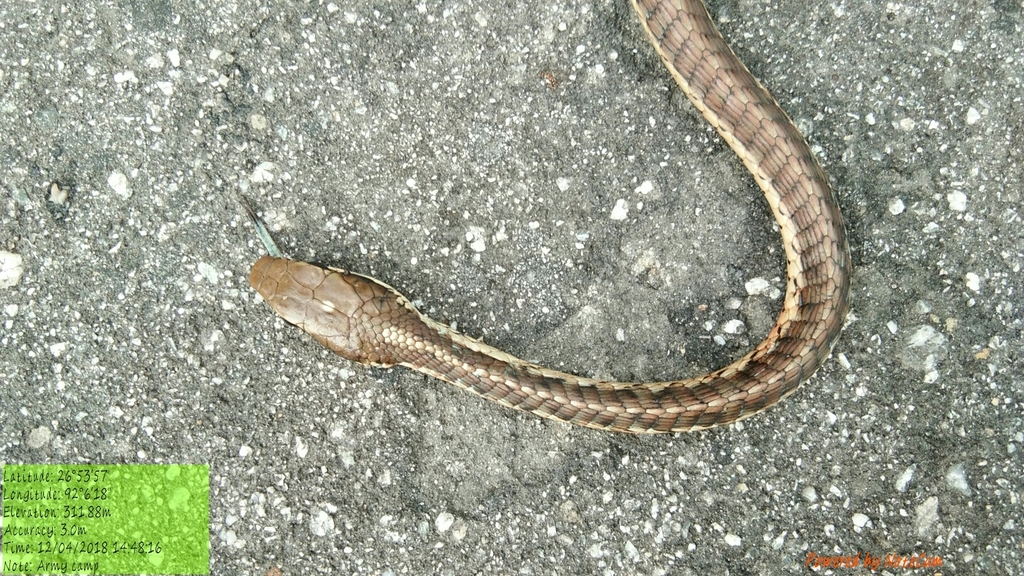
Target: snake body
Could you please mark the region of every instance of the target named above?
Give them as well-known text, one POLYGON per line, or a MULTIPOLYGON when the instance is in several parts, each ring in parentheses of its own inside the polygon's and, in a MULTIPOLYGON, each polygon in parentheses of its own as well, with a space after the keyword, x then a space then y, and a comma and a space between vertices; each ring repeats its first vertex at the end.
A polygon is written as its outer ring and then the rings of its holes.
POLYGON ((760 412, 791 393, 825 361, 840 332, 847 312, 851 268, 846 235, 838 204, 822 170, 799 131, 767 91, 753 77, 724 41, 700 0, 631 0, 643 27, 676 82, 739 157, 764 192, 780 228, 787 258, 788 283, 783 307, 776 324, 757 348, 725 367, 697 378, 668 382, 632 383, 600 381, 542 368, 457 332, 420 314, 405 297, 387 285, 370 277, 275 256, 264 256, 253 265, 249 282, 281 317, 303 329, 328 348, 351 361, 378 366, 404 365, 503 405, 547 418, 598 429, 636 433, 680 432, 728 424, 760 412))

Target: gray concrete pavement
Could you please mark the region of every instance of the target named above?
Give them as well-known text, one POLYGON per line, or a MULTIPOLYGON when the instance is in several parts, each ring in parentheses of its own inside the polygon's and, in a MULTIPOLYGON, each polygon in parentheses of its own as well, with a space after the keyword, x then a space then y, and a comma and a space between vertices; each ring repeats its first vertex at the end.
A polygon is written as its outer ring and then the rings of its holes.
POLYGON ((754 278, 784 289, 784 258, 769 210, 742 166, 673 86, 623 1, 539 3, 439 2, 190 3, 141 1, 5 3, 0 9, 0 249, 21 256, 23 271, 14 286, 0 288, 0 461, 210 463, 213 574, 262 574, 275 565, 288 574, 770 574, 803 572, 808 558, 861 554, 942 557, 942 574, 1015 574, 1024 563, 1021 534, 1024 373, 1024 236, 1020 218, 1024 159, 1024 11, 1019 0, 983 3, 930 0, 878 3, 724 0, 711 10, 739 54, 804 130, 837 188, 849 226, 855 269, 851 320, 827 365, 795 395, 763 415, 723 430, 645 439, 576 429, 505 410, 407 370, 366 369, 336 358, 272 314, 247 285, 248 268, 262 251, 233 196, 241 190, 264 212, 281 247, 293 256, 369 273, 402 289, 430 316, 535 362, 599 378, 672 379, 720 366, 753 346, 771 326, 780 301, 744 290, 754 278), (745 332, 725 333, 729 320, 742 320, 745 332), (70 195, 50 197, 53 182, 70 195))

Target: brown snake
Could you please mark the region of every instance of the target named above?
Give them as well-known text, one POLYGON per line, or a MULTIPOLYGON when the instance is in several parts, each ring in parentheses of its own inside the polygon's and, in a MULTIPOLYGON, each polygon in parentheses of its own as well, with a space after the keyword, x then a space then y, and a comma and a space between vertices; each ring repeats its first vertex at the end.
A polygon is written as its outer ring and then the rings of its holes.
POLYGON ((418 313, 406 298, 389 286, 369 277, 275 256, 264 256, 253 265, 249 281, 281 317, 303 329, 335 353, 356 362, 380 366, 404 365, 501 404, 548 418, 599 429, 637 433, 679 432, 728 424, 760 412, 791 393, 825 361, 840 332, 847 313, 851 266, 845 231, 838 204, 822 170, 799 131, 766 90, 752 76, 724 41, 700 0, 631 0, 655 49, 687 96, 741 159, 764 192, 780 228, 787 256, 788 286, 782 311, 765 340, 749 353, 727 366, 704 376, 672 382, 630 383, 600 381, 545 369, 461 334, 418 313))

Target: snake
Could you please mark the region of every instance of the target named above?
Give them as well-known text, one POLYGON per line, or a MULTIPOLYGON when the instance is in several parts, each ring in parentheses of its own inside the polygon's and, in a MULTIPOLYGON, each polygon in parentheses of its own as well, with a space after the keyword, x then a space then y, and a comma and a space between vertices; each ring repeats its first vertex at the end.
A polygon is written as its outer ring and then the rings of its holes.
POLYGON ((781 313, 763 341, 750 352, 726 366, 702 376, 669 382, 618 382, 593 379, 544 368, 458 332, 420 313, 404 295, 385 283, 360 273, 284 258, 253 210, 248 209, 269 254, 256 260, 248 277, 252 286, 281 318, 309 333, 318 342, 349 361, 372 366, 410 368, 507 407, 559 421, 600 430, 631 433, 685 432, 730 424, 760 413, 792 393, 825 362, 842 330, 849 307, 851 267, 847 235, 837 199, 822 168, 793 122, 729 47, 700 0, 630 0, 643 29, 676 83, 744 164, 764 194, 782 233, 788 280, 781 313))

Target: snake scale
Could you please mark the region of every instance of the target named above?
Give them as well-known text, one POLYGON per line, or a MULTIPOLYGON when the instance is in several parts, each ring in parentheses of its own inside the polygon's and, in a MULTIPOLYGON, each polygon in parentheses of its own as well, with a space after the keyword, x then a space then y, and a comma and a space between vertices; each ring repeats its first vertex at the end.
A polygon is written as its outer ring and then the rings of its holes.
POLYGON ((787 259, 788 284, 781 313, 766 338, 749 353, 721 369, 699 377, 671 382, 628 383, 593 380, 540 367, 457 332, 420 314, 405 297, 386 284, 362 275, 281 257, 260 224, 270 255, 260 258, 251 268, 250 283, 280 316, 311 334, 317 341, 349 360, 368 365, 409 367, 500 404, 551 419, 603 430, 637 433, 681 432, 728 424, 759 413, 797 389, 829 356, 847 315, 851 267, 847 239, 838 204, 823 171, 797 128, 768 92, 755 80, 718 32, 701 0, 631 0, 646 34, 676 82, 742 161, 766 196, 781 231, 787 259))

